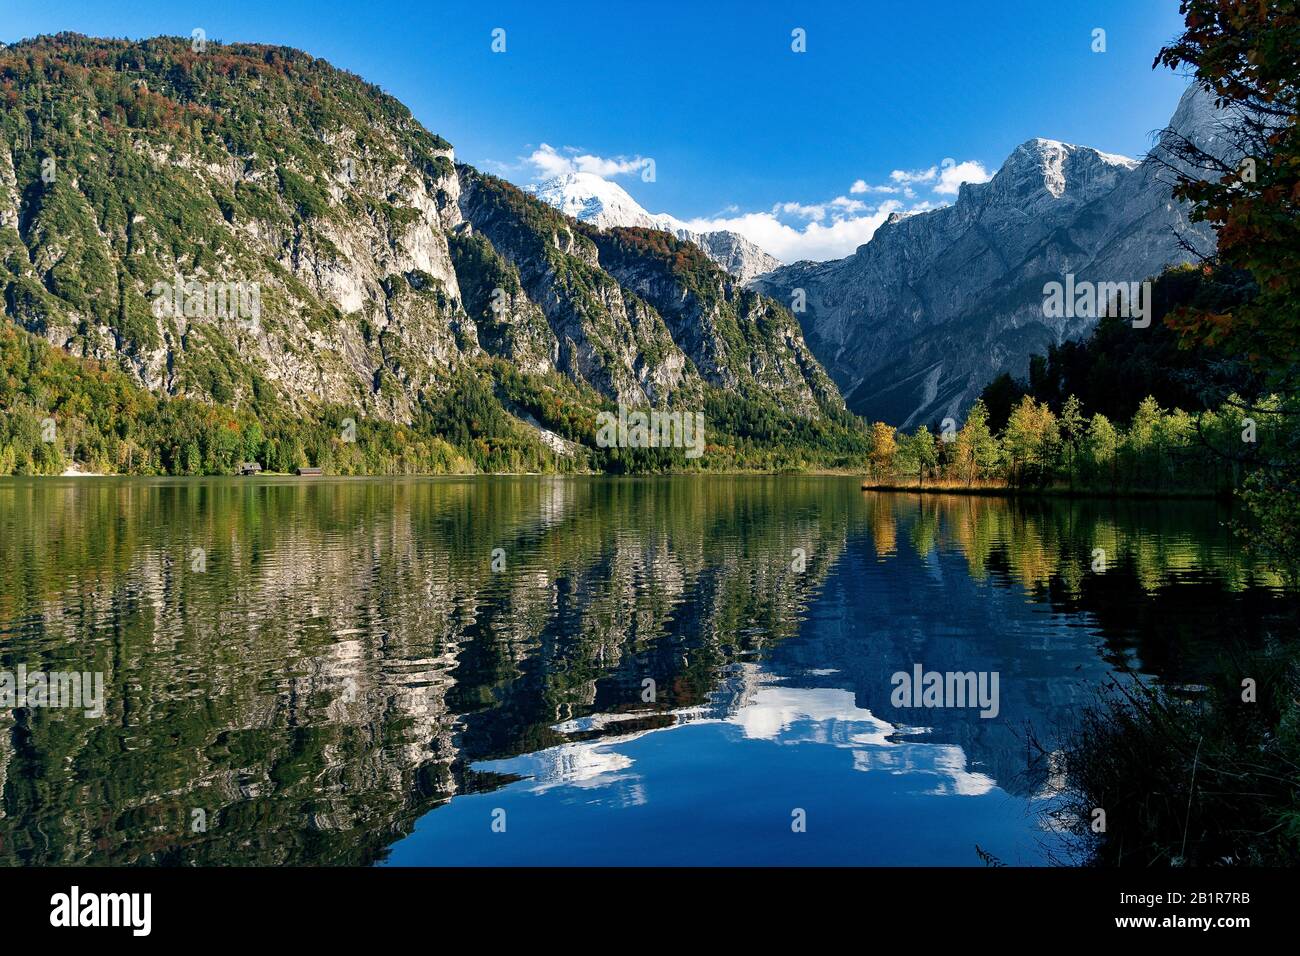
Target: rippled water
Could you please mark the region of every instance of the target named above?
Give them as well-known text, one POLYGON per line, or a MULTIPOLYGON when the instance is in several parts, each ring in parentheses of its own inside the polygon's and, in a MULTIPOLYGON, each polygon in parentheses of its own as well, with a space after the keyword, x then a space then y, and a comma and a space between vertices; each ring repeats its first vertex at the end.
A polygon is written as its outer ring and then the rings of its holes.
POLYGON ((853 479, 748 477, 648 479, 283 480, 0 480, 0 670, 102 672, 105 713, 34 707, 0 708, 0 856, 3 863, 388 864, 583 863, 823 863, 980 865, 975 845, 1009 863, 1044 863, 1063 849, 1044 814, 1058 779, 1025 742, 1029 731, 1049 746, 1107 675, 1124 665, 1179 683, 1203 676, 1224 639, 1255 641, 1278 598, 1275 581, 1242 558, 1215 505, 1192 503, 1035 502, 862 493, 853 479), (998 712, 894 706, 892 675, 914 669, 998 674, 998 712))

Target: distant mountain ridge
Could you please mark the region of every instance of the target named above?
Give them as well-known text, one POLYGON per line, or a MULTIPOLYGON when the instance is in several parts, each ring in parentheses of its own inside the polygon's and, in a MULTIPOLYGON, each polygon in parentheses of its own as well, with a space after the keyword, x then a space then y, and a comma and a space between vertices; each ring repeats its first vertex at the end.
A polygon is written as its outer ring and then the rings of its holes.
MULTIPOLYGON (((801 289, 807 311, 797 313, 810 346, 839 386, 851 411, 907 428, 949 417, 958 419, 987 383, 1002 372, 1024 375, 1030 354, 1045 352, 1049 345, 1087 333, 1096 318, 1050 318, 1043 316, 1043 285, 1072 273, 1079 281, 1140 281, 1192 258, 1179 236, 1208 254, 1214 247, 1213 233, 1203 224, 1190 223, 1187 208, 1171 198, 1169 170, 1159 162, 1160 145, 1142 162, 1084 147, 1036 137, 1015 149, 988 183, 962 185, 955 203, 937 210, 891 218, 851 256, 837 261, 787 265, 755 280, 753 286, 790 305, 801 289)), ((1170 127, 1184 135, 1212 141, 1221 119, 1208 95, 1193 85, 1183 96, 1170 127)))
POLYGON ((780 261, 740 234, 726 230, 700 232, 692 229, 683 221, 668 214, 651 214, 642 207, 618 184, 591 173, 572 172, 526 187, 527 191, 574 218, 601 228, 624 227, 656 229, 668 232, 681 239, 695 243, 719 266, 742 282, 747 282, 782 265, 780 261))

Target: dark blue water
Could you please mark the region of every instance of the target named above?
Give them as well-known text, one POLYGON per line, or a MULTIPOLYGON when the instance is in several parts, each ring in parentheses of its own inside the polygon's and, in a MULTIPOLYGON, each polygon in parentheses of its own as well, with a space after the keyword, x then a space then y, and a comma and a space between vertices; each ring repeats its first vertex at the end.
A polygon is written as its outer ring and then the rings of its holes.
POLYGON ((1007 863, 1033 864, 1063 849, 1045 813, 1054 789, 1048 775, 1027 766, 1024 724, 1056 727, 1109 672, 1100 638, 1083 612, 1063 614, 1030 599, 1021 588, 973 578, 961 552, 880 552, 868 526, 850 533, 823 582, 810 595, 796 634, 752 660, 729 665, 706 703, 674 712, 670 726, 619 734, 618 723, 589 718, 561 726, 576 736, 600 726, 601 736, 476 765, 479 770, 519 779, 490 793, 463 795, 421 819, 410 837, 395 844, 391 863, 792 864, 979 865, 976 844, 1007 863), (1001 714, 990 720, 962 711, 901 711, 890 704, 889 674, 917 663, 937 670, 1000 670, 1001 714), (807 825, 797 833, 793 823, 800 808, 807 825))

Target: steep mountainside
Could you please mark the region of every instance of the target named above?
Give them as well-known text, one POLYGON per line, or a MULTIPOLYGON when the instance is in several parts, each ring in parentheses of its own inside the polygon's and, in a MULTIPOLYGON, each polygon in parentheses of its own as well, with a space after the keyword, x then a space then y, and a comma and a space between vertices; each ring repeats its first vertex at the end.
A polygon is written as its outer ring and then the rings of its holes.
POLYGON ((651 214, 642 207, 620 186, 591 173, 575 172, 552 178, 527 190, 568 215, 601 228, 626 227, 662 230, 699 246, 711 260, 744 283, 781 266, 781 262, 738 233, 725 230, 699 232, 691 229, 682 221, 668 214, 651 214))
MULTIPOLYGON (((313 420, 323 431, 304 448, 306 459, 319 459, 341 414, 445 436, 481 468, 545 467, 557 454, 597 468, 611 465, 594 446, 596 411, 619 404, 710 410, 708 442, 746 459, 762 446, 767 465, 783 458, 777 447, 810 435, 855 447, 859 431, 784 307, 740 288, 733 279, 686 244, 619 247, 617 271, 601 261, 610 239, 513 187, 455 162, 451 145, 423 128, 399 102, 356 77, 293 49, 241 44, 193 48, 188 40, 161 38, 137 43, 63 35, 26 41, 0 51, 0 285, 8 318, 61 349, 121 370, 154 394, 211 403, 260 418, 313 420), (508 462, 495 453, 505 444, 514 449, 508 462)), ((24 412, 50 412, 34 394, 24 412)))
MULTIPOLYGON (((1204 253, 1213 250, 1212 234, 1201 224, 1188 223, 1187 210, 1170 197, 1170 173, 1153 157, 1140 162, 1042 138, 1019 145, 989 183, 963 185, 954 205, 921 214, 891 217, 853 256, 829 263, 796 263, 756 280, 755 287, 789 304, 798 288, 804 290, 807 310, 799 316, 809 343, 840 387, 852 411, 907 427, 961 414, 986 383, 1003 371, 1024 376, 1030 355, 1089 331, 1096 318, 1048 318, 1043 311, 1043 286, 1072 272, 1078 281, 1139 282, 1191 257, 1178 238, 1185 237, 1204 253)), ((1218 117, 1205 95, 1192 88, 1183 96, 1172 128, 1199 138, 1211 134, 1218 117)))

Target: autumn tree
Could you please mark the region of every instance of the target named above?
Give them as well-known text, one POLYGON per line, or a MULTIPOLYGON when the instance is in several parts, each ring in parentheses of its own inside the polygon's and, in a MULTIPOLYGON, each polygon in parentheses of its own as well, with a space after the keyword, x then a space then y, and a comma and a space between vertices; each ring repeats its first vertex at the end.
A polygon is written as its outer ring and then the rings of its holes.
POLYGON ((904 450, 909 461, 914 462, 917 470, 919 485, 923 488, 926 475, 938 464, 939 457, 934 437, 927 427, 922 425, 904 442, 904 450))
POLYGON ((1050 476, 1059 437, 1059 427, 1055 416, 1046 403, 1039 403, 1029 396, 1024 396, 1011 411, 1003 437, 1003 448, 1008 460, 1009 476, 1013 484, 1022 484, 1031 476, 1041 482, 1050 476))
POLYGON ((1098 413, 1093 415, 1089 422, 1087 433, 1084 442, 1084 455, 1088 468, 1090 481, 1098 485, 1104 476, 1112 493, 1116 487, 1119 438, 1116 430, 1107 417, 1098 413))
POLYGON ((1000 458, 999 447, 989 428, 987 408, 981 400, 976 400, 969 411, 966 420, 954 441, 953 463, 958 475, 969 487, 975 479, 989 475, 998 465, 1000 458))
POLYGON ((895 428, 883 422, 877 422, 872 425, 870 459, 873 477, 878 480, 893 474, 895 458, 898 452, 895 428))
POLYGON ((1082 411, 1082 404, 1076 396, 1071 394, 1063 404, 1059 422, 1060 441, 1058 449, 1067 474, 1070 491, 1074 490, 1077 471, 1078 453, 1087 428, 1087 422, 1082 411))
POLYGON ((1161 151, 1175 174, 1174 195, 1192 204, 1191 220, 1209 222, 1217 237, 1217 264, 1249 273, 1258 293, 1243 304, 1224 310, 1184 308, 1165 319, 1189 343, 1227 348, 1268 371, 1274 384, 1295 385, 1300 355, 1300 177, 1300 61, 1300 5, 1292 0, 1181 0, 1186 31, 1157 54, 1155 64, 1175 69, 1189 67, 1230 118, 1212 153, 1193 140, 1172 130, 1165 131, 1161 151))

